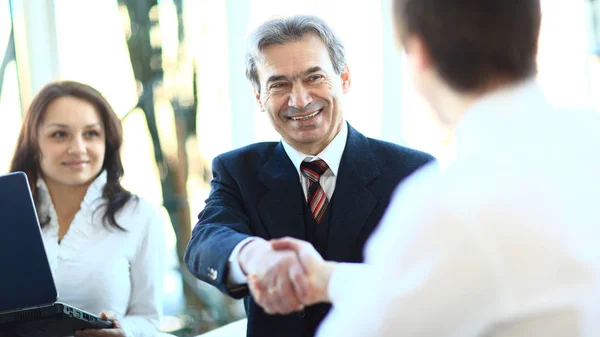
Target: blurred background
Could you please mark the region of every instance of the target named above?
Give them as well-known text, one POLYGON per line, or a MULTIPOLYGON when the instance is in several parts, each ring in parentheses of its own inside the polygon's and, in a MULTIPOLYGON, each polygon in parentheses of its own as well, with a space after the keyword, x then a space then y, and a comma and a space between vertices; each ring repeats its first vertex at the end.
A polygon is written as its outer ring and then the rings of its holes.
MULTIPOLYGON (((22 116, 32 97, 46 83, 60 79, 70 79, 90 84, 105 95, 123 121, 125 139, 123 153, 125 169, 124 186, 162 207, 168 235, 165 240, 169 253, 164 279, 164 317, 161 323, 162 330, 180 336, 194 336, 245 317, 241 302, 231 300, 191 276, 181 261, 192 228, 210 190, 211 162, 217 154, 258 141, 279 140, 266 115, 258 110, 244 72, 245 39, 250 31, 263 21, 275 16, 303 13, 320 15, 333 27, 344 41, 353 79, 345 116, 350 123, 366 135, 426 151, 438 157, 443 165, 452 160, 454 149, 453 135, 436 122, 429 109, 412 89, 405 70, 405 61, 393 38, 389 0, 353 1, 326 0, 0 0, 0 174, 7 171, 19 130, 22 116)), ((600 112, 600 0, 543 0, 543 24, 540 38, 539 79, 550 100, 559 106, 592 108, 600 112)))

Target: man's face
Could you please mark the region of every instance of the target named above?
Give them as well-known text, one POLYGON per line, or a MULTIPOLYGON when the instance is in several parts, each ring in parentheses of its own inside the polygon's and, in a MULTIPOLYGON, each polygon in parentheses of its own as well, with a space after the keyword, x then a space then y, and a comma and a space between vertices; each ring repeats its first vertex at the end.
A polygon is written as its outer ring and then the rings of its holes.
POLYGON ((342 107, 342 95, 348 92, 350 85, 350 75, 347 68, 340 74, 336 75, 326 47, 319 37, 309 34, 301 40, 280 45, 275 45, 267 47, 262 50, 263 60, 257 63, 258 76, 260 84, 260 92, 255 92, 256 99, 262 111, 266 111, 274 127, 284 140, 299 151, 306 154, 318 154, 330 143, 340 130, 343 122, 342 107))

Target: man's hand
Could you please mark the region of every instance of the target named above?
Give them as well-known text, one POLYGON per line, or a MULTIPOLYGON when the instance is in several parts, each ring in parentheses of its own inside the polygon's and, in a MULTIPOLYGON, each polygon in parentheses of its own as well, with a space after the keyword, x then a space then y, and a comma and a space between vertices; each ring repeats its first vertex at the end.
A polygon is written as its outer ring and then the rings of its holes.
POLYGON ((294 284, 294 288, 297 289, 297 296, 303 305, 310 305, 323 302, 330 302, 328 294, 328 287, 330 279, 338 263, 325 261, 310 243, 301 240, 285 237, 287 238, 278 239, 270 241, 272 248, 277 251, 293 251, 300 261, 308 278, 308 282, 304 279, 299 279, 294 284))
POLYGON ((306 276, 302 267, 296 255, 293 251, 275 251, 269 242, 262 240, 255 240, 250 242, 241 249, 238 258, 242 270, 248 277, 248 285, 256 303, 262 307, 269 314, 286 314, 304 309, 302 303, 297 296, 298 291, 295 287, 306 283, 306 276))

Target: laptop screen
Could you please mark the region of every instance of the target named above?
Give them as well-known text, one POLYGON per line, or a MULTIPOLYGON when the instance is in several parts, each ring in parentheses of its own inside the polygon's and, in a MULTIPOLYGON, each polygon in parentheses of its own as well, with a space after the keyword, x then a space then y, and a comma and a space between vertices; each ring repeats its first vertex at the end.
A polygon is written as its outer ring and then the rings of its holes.
POLYGON ((26 175, 22 171, 0 176, 0 312, 54 303, 57 298, 57 292, 49 265, 44 247, 37 215, 33 202, 26 175))

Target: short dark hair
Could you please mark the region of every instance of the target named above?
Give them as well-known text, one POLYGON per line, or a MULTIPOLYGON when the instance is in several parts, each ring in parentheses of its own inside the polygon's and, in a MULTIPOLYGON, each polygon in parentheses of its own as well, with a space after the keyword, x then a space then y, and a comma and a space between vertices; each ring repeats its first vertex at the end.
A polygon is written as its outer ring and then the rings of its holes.
POLYGON ((344 71, 347 65, 344 47, 340 39, 324 20, 318 17, 309 15, 296 15, 290 17, 278 18, 267 21, 254 30, 250 35, 248 39, 246 58, 246 76, 250 81, 256 90, 260 92, 260 84, 257 71, 256 62, 262 60, 262 50, 267 47, 273 45, 282 45, 289 42, 293 42, 301 40, 309 34, 314 34, 320 38, 327 48, 335 73, 339 75, 344 71))
MULTIPOLYGON (((115 215, 129 200, 135 197, 121 185, 120 180, 124 174, 120 153, 123 137, 121 122, 104 96, 91 86, 73 81, 58 81, 47 85, 34 97, 24 118, 13 157, 11 162, 10 171, 22 171, 27 174, 30 186, 38 212, 40 212, 40 195, 36 185, 41 163, 42 154, 39 146, 38 131, 46 113, 48 106, 57 99, 63 97, 74 97, 85 101, 93 105, 97 110, 103 122, 105 135, 105 154, 103 162, 103 168, 107 173, 107 182, 103 189, 103 196, 106 201, 105 207, 104 221, 116 228, 124 230, 116 221, 115 215)), ((50 221, 49 214, 39 214, 41 226, 45 227, 50 221)))
POLYGON ((408 36, 417 36, 422 39, 439 74, 453 89, 463 92, 480 91, 497 80, 512 81, 522 80, 533 75, 538 71, 536 63, 541 17, 540 0, 394 0, 394 15, 399 38, 404 42, 408 36))

